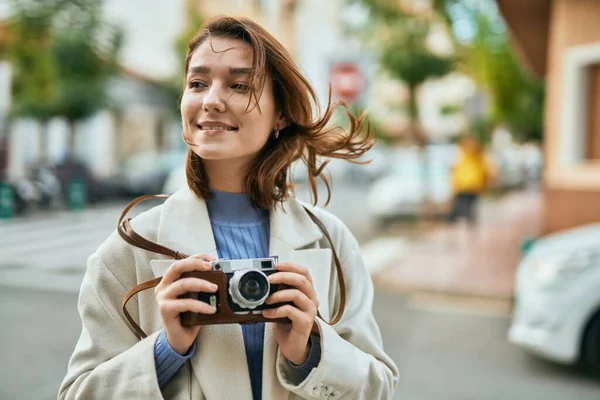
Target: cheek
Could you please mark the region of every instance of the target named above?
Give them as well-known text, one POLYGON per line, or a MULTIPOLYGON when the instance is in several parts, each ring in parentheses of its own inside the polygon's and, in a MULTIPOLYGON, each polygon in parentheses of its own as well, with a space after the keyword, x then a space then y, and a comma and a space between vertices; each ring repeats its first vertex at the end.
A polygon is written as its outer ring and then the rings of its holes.
POLYGON ((247 113, 245 126, 251 127, 243 141, 255 148, 261 148, 266 142, 273 129, 271 119, 257 112, 248 114, 247 113))
POLYGON ((200 99, 196 96, 188 94, 185 94, 182 96, 180 109, 183 121, 185 122, 192 118, 194 118, 197 113, 198 109, 201 105, 200 99))

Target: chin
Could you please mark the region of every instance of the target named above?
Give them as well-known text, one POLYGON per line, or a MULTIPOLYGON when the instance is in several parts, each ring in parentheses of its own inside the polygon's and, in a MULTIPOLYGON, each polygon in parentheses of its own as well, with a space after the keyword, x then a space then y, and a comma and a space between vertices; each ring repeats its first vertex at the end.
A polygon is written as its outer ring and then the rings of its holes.
POLYGON ((226 146, 210 145, 201 145, 193 150, 200 158, 207 160, 222 160, 232 158, 232 155, 229 149, 223 148, 226 146))

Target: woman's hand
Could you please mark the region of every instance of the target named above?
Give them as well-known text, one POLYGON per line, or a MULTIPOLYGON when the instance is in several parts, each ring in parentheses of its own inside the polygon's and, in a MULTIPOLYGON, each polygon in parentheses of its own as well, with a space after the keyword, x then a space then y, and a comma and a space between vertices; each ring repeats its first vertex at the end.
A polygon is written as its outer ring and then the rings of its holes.
POLYGON ((282 263, 275 266, 279 272, 269 275, 269 281, 274 284, 284 284, 295 288, 278 291, 265 300, 267 304, 286 302, 294 303, 284 305, 273 309, 263 310, 263 316, 267 318, 281 318, 286 317, 291 320, 291 324, 285 323, 276 323, 274 329, 275 336, 283 356, 296 365, 300 365, 306 361, 309 353, 309 339, 319 305, 310 274, 306 268, 292 263, 282 263))
POLYGON ((212 293, 217 291, 217 285, 202 279, 194 278, 185 278, 179 279, 182 273, 193 271, 208 271, 212 269, 209 262, 215 258, 201 254, 174 262, 167 270, 162 279, 155 289, 155 295, 159 308, 163 325, 169 344, 173 350, 182 355, 188 351, 197 336, 201 326, 183 327, 180 321, 179 314, 188 311, 205 314, 214 314, 217 309, 204 302, 194 299, 178 297, 188 292, 199 292, 212 293))

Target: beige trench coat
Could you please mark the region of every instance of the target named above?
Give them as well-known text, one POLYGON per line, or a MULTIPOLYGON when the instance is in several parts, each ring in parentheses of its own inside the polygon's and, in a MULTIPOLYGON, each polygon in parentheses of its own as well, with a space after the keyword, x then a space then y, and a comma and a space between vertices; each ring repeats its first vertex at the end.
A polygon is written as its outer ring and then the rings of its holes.
MULTIPOLYGON (((128 309, 149 336, 139 342, 122 313, 121 302, 126 291, 141 282, 163 275, 169 264, 164 257, 132 247, 114 233, 90 256, 79 296, 78 307, 82 322, 82 330, 59 392, 59 399, 173 399, 252 399, 251 388, 242 332, 239 325, 204 326, 196 339, 196 352, 161 392, 157 380, 154 358, 154 345, 161 327, 161 321, 153 290, 143 292, 128 303, 128 309)), ((344 270, 348 298, 343 319, 333 327, 320 320, 322 355, 319 364, 303 382, 290 369, 280 353, 270 323, 265 326, 262 399, 390 399, 398 382, 398 371, 392 360, 384 353, 380 332, 372 314, 373 285, 363 262, 358 244, 347 228, 334 216, 320 209, 313 209, 328 229, 344 270)), ((339 292, 331 252, 321 232, 309 217, 298 200, 292 198, 284 203, 285 212, 279 207, 271 213, 270 255, 279 255, 281 262, 297 262, 310 270, 320 303, 319 311, 327 321, 338 308, 339 292)), ((197 198, 187 187, 173 195, 163 204, 141 214, 132 220, 132 227, 144 237, 186 254, 217 254, 205 201, 197 198)))

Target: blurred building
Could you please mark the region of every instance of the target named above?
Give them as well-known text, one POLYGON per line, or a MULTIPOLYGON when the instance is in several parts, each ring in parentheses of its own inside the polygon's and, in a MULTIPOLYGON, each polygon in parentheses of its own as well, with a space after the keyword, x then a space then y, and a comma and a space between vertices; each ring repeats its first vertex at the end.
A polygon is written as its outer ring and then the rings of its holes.
MULTIPOLYGON (((183 10, 169 13, 170 8, 158 9, 163 2, 156 0, 129 2, 110 0, 105 2, 103 11, 105 19, 119 24, 125 31, 125 41, 120 60, 120 72, 107 84, 111 107, 87 119, 76 123, 75 157, 85 161, 96 175, 103 177, 114 175, 129 156, 138 152, 151 151, 159 152, 173 148, 177 143, 172 137, 178 137, 177 106, 167 82, 174 74, 177 62, 174 52, 173 36, 159 34, 162 30, 173 35, 179 34, 185 14, 183 10), (154 7, 154 11, 148 12, 149 7, 154 7), (155 29, 160 24, 161 30, 155 29)), ((9 179, 17 179, 26 175, 29 168, 43 158, 53 163, 61 162, 66 157, 68 146, 68 128, 65 119, 58 117, 50 120, 47 131, 47 148, 40 149, 41 126, 35 120, 28 118, 14 120, 9 131, 7 172, 9 179)), ((5 78, 11 74, 6 61, 0 69, 0 80, 10 89, 10 82, 5 78)), ((6 7, 0 15, 0 25, 6 28, 7 24, 1 24, 2 20, 10 18, 10 10, 6 7)), ((10 107, 10 99, 0 101, 0 114, 10 107)))
POLYGON ((544 175, 545 209, 545 232, 551 232, 583 224, 600 221, 600 125, 600 25, 598 21, 600 14, 600 1, 580 0, 498 0, 499 7, 507 22, 513 39, 523 58, 533 72, 547 80, 547 94, 545 108, 545 153, 546 167, 544 175))
MULTIPOLYGON (((113 106, 76 125, 76 155, 87 161, 94 172, 101 176, 109 176, 115 173, 127 159, 140 152, 165 152, 183 148, 177 106, 170 83, 182 78, 183 59, 175 47, 183 32, 196 28, 188 26, 190 13, 197 13, 202 20, 218 14, 250 17, 260 23, 284 44, 295 57, 304 73, 314 86, 321 104, 327 101, 330 68, 343 46, 341 11, 347 0, 335 0, 324 2, 317 0, 174 0, 167 2, 160 0, 105 0, 103 8, 104 18, 124 28, 124 41, 119 60, 122 72, 110 82, 109 91, 113 106)), ((38 142, 42 133, 39 125, 34 119, 15 120, 11 134, 9 153, 9 174, 13 177, 23 176, 29 167, 40 159, 38 142)), ((68 130, 64 120, 56 118, 49 124, 47 158, 53 162, 59 161, 66 155, 68 130)), ((10 17, 10 11, 7 7, 0 15, 0 22, 10 17)), ((11 74, 0 69, 0 80, 11 74)), ((0 101, 0 106, 8 107, 9 101, 0 101)))

